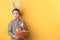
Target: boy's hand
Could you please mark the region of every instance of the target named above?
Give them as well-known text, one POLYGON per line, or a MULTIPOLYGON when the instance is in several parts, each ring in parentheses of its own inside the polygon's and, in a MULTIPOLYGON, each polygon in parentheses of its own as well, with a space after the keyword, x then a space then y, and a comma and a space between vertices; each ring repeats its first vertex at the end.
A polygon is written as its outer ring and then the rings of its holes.
POLYGON ((13 37, 17 39, 19 38, 14 35, 13 37))

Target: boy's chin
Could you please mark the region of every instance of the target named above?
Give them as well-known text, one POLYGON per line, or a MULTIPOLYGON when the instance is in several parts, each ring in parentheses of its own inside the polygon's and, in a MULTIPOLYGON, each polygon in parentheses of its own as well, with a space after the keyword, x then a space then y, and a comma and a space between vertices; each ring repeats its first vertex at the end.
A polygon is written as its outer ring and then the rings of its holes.
POLYGON ((13 19, 17 19, 19 18, 15 18, 13 19))

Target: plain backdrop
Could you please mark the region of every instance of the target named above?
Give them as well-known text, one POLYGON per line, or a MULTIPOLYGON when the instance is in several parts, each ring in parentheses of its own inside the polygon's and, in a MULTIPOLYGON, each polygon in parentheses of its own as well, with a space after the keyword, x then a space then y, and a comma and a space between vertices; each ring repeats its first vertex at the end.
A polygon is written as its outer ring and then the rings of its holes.
MULTIPOLYGON (((29 36, 27 39, 28 40, 60 40, 60 0, 20 0, 21 2, 21 4, 20 9, 23 14, 22 17, 24 20, 29 30, 30 35, 29 36)), ((9 21, 13 20, 12 19, 12 14, 11 10, 12 12, 11 1, 13 0, 0 0, 0 40, 10 40, 11 39, 10 36, 9 37, 7 32, 8 30, 8 25, 9 21)), ((17 4, 18 0, 14 0, 15 4, 17 4)))

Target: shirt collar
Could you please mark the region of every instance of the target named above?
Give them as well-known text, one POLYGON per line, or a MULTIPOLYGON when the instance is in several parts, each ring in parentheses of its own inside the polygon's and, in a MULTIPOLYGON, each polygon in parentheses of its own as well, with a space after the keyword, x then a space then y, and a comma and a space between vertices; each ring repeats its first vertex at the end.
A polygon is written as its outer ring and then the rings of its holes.
POLYGON ((14 19, 14 21, 18 21, 17 22, 21 20, 19 19, 14 19))

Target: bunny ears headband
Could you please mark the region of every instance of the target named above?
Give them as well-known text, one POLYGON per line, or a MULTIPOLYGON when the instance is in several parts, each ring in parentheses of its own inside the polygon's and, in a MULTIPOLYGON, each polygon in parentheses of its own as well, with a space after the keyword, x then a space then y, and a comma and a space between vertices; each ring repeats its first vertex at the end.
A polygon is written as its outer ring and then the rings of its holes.
POLYGON ((16 9, 14 8, 19 9, 20 3, 20 1, 17 2, 19 3, 15 6, 14 2, 12 0, 12 8, 14 9, 16 9))

